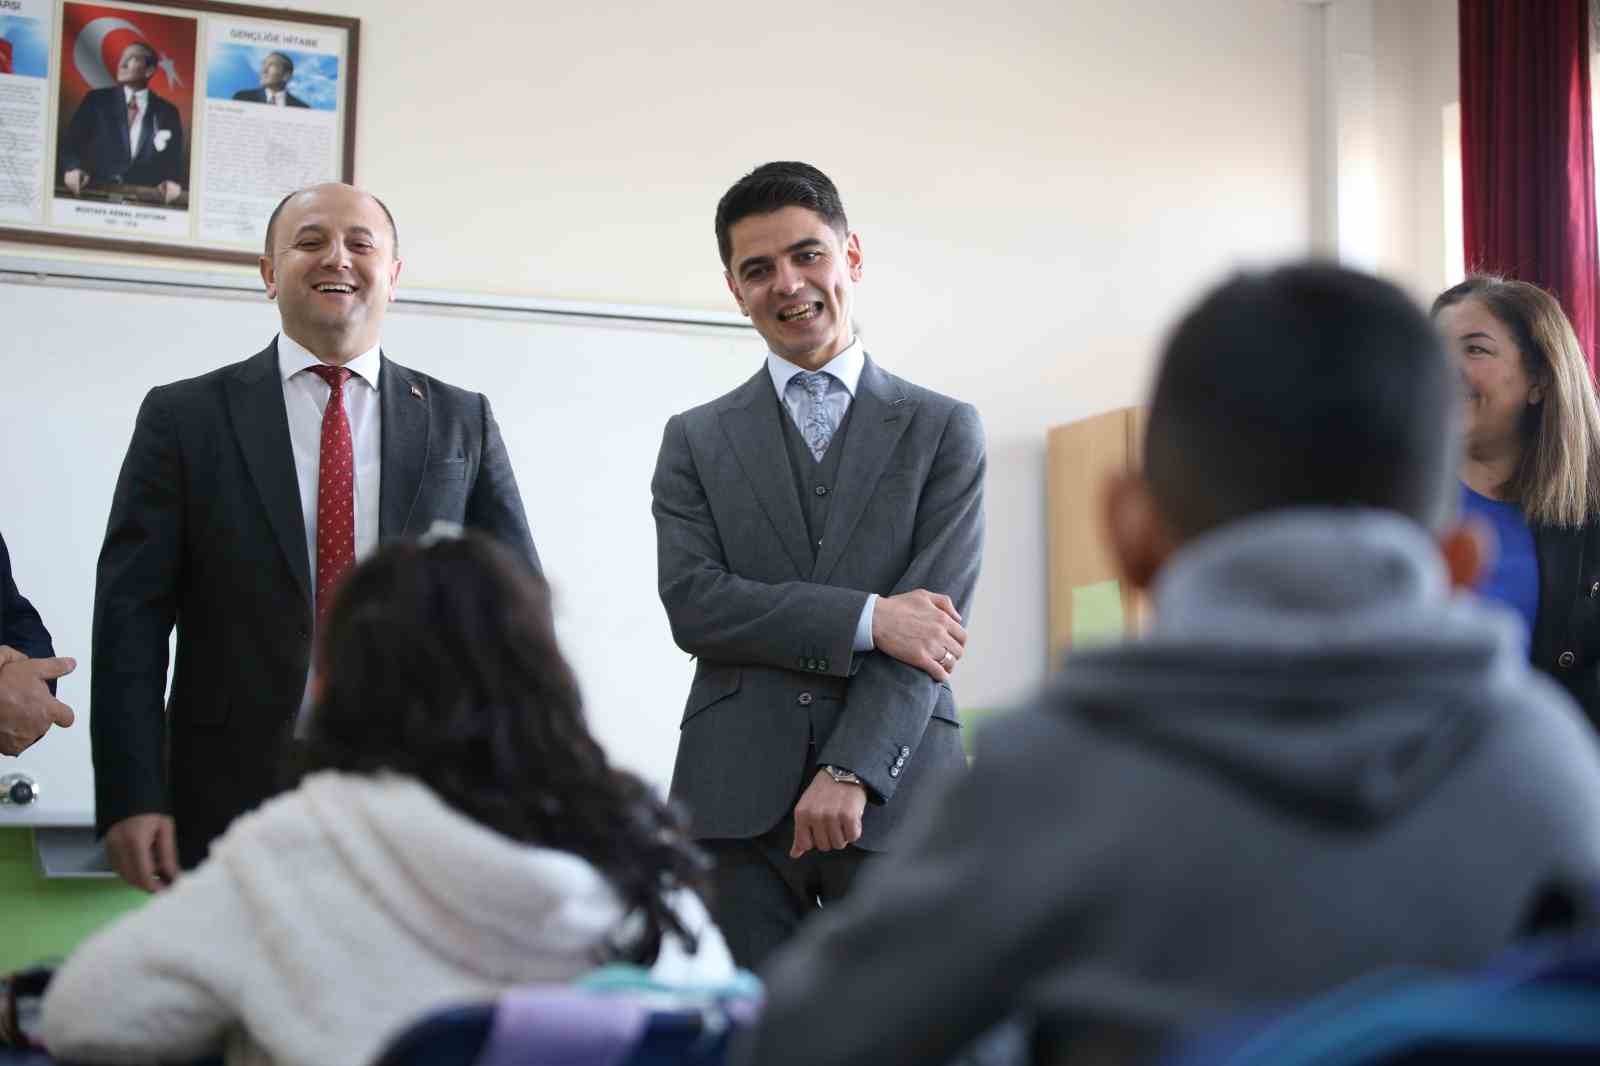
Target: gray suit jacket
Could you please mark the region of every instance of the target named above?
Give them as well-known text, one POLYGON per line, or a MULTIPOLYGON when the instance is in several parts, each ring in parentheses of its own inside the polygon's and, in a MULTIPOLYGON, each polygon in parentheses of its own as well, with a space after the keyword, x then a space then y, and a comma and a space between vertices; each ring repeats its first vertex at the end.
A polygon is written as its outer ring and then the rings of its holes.
POLYGON ((688 807, 694 837, 747 839, 771 829, 790 811, 819 763, 846 767, 861 775, 871 798, 859 847, 888 847, 902 816, 922 787, 966 768, 951 688, 880 652, 852 653, 854 630, 869 593, 889 595, 920 588, 950 595, 966 619, 979 571, 983 533, 984 439, 976 409, 889 375, 868 358, 857 389, 821 548, 813 555, 783 439, 783 414, 764 366, 738 390, 668 420, 652 486, 658 545, 659 589, 677 644, 699 660, 683 717, 671 795, 688 807))
MULTIPOLYGON (((313 586, 275 343, 246 361, 150 391, 141 407, 114 496, 97 574, 92 642, 91 727, 99 832, 129 815, 168 811, 175 817, 180 857, 185 867, 195 865, 231 820, 278 790, 283 778, 276 755, 302 700, 311 647, 313 586), (170 701, 166 696, 169 634, 176 624, 177 642, 170 701)), ((421 534, 435 519, 448 519, 492 534, 536 568, 539 564, 510 462, 486 399, 396 364, 384 356, 379 381, 382 426, 379 539, 421 534)))

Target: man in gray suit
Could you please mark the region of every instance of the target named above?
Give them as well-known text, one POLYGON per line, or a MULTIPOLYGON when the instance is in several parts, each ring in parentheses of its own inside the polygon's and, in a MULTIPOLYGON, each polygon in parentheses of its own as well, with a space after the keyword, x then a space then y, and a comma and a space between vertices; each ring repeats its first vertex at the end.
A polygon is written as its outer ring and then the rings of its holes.
POLYGON ((715 915, 739 964, 754 970, 807 916, 845 893, 868 854, 894 846, 904 817, 921 795, 965 768, 950 677, 962 655, 983 540, 984 441, 975 408, 911 384, 879 368, 852 333, 852 296, 864 259, 833 183, 811 165, 768 163, 737 182, 718 203, 716 231, 729 290, 769 347, 764 365, 740 388, 668 421, 652 487, 658 538, 659 588, 677 644, 699 660, 684 714, 671 794, 690 811, 692 833, 714 853, 715 915))
POLYGON ((97 822, 114 868, 128 883, 155 892, 200 860, 233 818, 259 804, 284 784, 277 756, 305 699, 315 623, 344 573, 385 539, 422 533, 440 519, 487 531, 539 568, 511 463, 486 398, 401 366, 379 349, 383 323, 401 269, 396 226, 381 200, 347 185, 327 183, 288 195, 271 217, 260 267, 268 297, 276 301, 283 328, 266 348, 240 363, 152 390, 141 407, 116 489, 97 575, 92 645, 91 736, 96 778, 97 822), (169 635, 176 624, 176 657, 170 699, 165 699, 169 635))

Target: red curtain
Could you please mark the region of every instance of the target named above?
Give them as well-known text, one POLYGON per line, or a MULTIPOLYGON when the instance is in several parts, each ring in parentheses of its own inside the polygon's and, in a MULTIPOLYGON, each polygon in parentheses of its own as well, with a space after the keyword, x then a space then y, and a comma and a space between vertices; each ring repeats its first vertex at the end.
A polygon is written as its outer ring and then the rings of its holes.
POLYGON ((1588 0, 1459 0, 1464 230, 1466 267, 1534 282, 1555 294, 1566 310, 1594 372, 1597 327, 1600 323, 1600 235, 1597 231, 1588 34, 1588 0))

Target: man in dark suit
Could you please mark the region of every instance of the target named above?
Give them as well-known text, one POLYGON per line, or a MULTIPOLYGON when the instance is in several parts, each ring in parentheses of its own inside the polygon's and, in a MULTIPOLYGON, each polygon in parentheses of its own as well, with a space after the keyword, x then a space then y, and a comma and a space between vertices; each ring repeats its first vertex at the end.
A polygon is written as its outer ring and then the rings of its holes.
POLYGON ((984 441, 974 408, 910 384, 870 360, 852 331, 852 295, 864 261, 834 185, 823 173, 803 163, 771 163, 740 179, 720 201, 715 225, 729 290, 769 347, 765 364, 742 387, 668 421, 653 483, 660 591, 677 644, 699 659, 683 720, 671 792, 690 812, 693 834, 714 852, 715 914, 739 964, 754 969, 819 906, 842 896, 868 854, 895 846, 904 816, 922 793, 966 767, 950 679, 967 639, 962 624, 978 576, 983 534, 984 441))
POLYGON ((287 90, 288 84, 293 75, 294 65, 290 56, 280 52, 272 52, 265 57, 260 68, 260 87, 256 89, 242 90, 234 93, 232 100, 280 106, 307 108, 308 104, 287 90))
POLYGON ((315 620, 341 575, 382 540, 423 533, 438 519, 492 533, 538 569, 538 560, 507 452, 486 399, 391 362, 379 349, 382 324, 401 266, 392 216, 374 196, 332 183, 292 193, 273 214, 260 264, 268 297, 277 300, 283 330, 264 350, 243 362, 153 390, 143 402, 117 486, 98 569, 93 637, 92 732, 98 823, 116 871, 131 884, 153 891, 199 860, 232 819, 274 793, 282 783, 277 753, 305 703, 315 620), (168 634, 177 623, 177 659, 165 711, 168 634))
POLYGON ((183 130, 177 108, 147 87, 157 69, 158 55, 149 45, 137 41, 123 50, 116 73, 117 86, 91 90, 78 105, 63 138, 60 163, 65 186, 76 195, 92 184, 124 184, 156 187, 167 204, 178 200, 187 181, 183 130))
POLYGON ((52 724, 63 727, 70 726, 75 718, 70 708, 55 698, 55 680, 73 671, 76 664, 72 658, 55 656, 51 637, 35 607, 22 595, 13 577, 8 549, 0 536, 0 755, 17 756, 43 736, 52 724))

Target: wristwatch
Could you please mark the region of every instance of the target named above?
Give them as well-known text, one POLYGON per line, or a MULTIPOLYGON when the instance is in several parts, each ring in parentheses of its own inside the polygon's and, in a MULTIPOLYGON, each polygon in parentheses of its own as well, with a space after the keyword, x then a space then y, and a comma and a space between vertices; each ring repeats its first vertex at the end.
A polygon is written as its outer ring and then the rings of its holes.
POLYGON ((852 771, 828 764, 824 764, 820 768, 828 774, 835 782, 862 785, 863 783, 857 774, 852 771))

